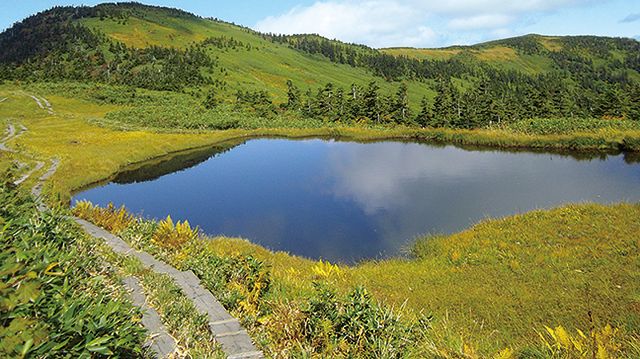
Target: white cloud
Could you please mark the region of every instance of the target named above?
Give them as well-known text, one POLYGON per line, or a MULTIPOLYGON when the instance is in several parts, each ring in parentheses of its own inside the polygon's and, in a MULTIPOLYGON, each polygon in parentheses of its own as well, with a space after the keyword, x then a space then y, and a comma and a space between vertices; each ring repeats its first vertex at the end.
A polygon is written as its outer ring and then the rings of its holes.
POLYGON ((410 184, 421 179, 430 178, 436 182, 449 183, 463 180, 473 174, 483 173, 489 177, 494 175, 490 172, 482 169, 492 168, 493 160, 490 156, 470 156, 467 151, 451 146, 433 150, 441 155, 425 155, 424 145, 395 143, 393 145, 378 143, 365 146, 355 146, 346 151, 337 148, 329 152, 330 169, 337 180, 333 192, 335 196, 352 199, 360 205, 364 212, 370 215, 382 210, 388 210, 412 202, 412 195, 408 189, 410 184))
POLYGON ((513 14, 528 12, 546 11, 568 6, 582 3, 593 2, 593 0, 514 0, 510 1, 500 0, 451 0, 447 1, 431 1, 427 2, 419 1, 411 1, 415 5, 421 4, 425 8, 438 13, 458 15, 465 15, 474 14, 474 15, 498 12, 513 14))
POLYGON ((288 34, 314 33, 348 42, 362 43, 374 47, 405 46, 427 47, 443 45, 447 42, 458 41, 469 38, 472 32, 485 31, 472 36, 483 38, 492 37, 494 33, 514 33, 514 27, 530 15, 543 13, 570 6, 594 2, 596 0, 520 0, 516 1, 492 0, 444 0, 439 1, 411 0, 325 0, 316 2, 308 6, 297 6, 285 13, 268 17, 258 22, 255 27, 258 31, 288 34), (453 31, 457 31, 456 36, 448 35, 453 31))
POLYGON ((455 18, 450 21, 448 25, 451 29, 464 30, 489 29, 496 29, 510 24, 514 19, 514 17, 501 14, 490 14, 484 15, 458 18, 455 18))
POLYGON ((316 33, 329 38, 335 38, 348 42, 363 42, 372 46, 381 47, 396 44, 400 41, 410 44, 417 44, 433 41, 436 35, 434 31, 428 27, 423 25, 406 27, 407 24, 418 24, 421 19, 420 13, 416 13, 411 7, 395 1, 329 1, 327 2, 317 2, 307 7, 296 7, 283 15, 266 17, 256 25, 256 29, 263 32, 284 33, 289 34, 316 33))

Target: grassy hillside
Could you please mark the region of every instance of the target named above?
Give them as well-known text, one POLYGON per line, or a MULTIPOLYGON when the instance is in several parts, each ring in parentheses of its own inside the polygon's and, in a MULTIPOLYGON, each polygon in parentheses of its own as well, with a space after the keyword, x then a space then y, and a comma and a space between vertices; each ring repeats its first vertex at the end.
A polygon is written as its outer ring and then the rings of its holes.
MULTIPOLYGON (((528 35, 519 37, 495 41, 469 46, 456 46, 440 49, 394 48, 381 49, 382 52, 396 56, 404 56, 417 59, 444 60, 459 59, 464 61, 481 62, 499 69, 517 71, 533 75, 547 73, 562 67, 558 60, 559 55, 570 56, 579 61, 585 60, 603 68, 615 61, 636 61, 637 55, 633 50, 635 41, 631 39, 611 38, 588 36, 569 36, 563 37, 557 36, 528 35)), ((640 80, 637 67, 630 73, 635 80, 640 80)))
MULTIPOLYGON (((232 103, 238 98, 238 91, 265 92, 271 102, 282 103, 287 101, 287 82, 291 81, 300 90, 305 101, 318 101, 310 106, 328 106, 319 98, 326 84, 331 84, 330 98, 361 96, 367 85, 375 81, 380 90, 376 95, 381 103, 369 104, 373 111, 386 111, 402 83, 407 86, 406 104, 412 111, 411 122, 420 112, 424 113, 422 121, 436 127, 473 127, 507 119, 546 117, 597 117, 636 118, 635 93, 640 86, 640 44, 636 40, 593 37, 546 37, 534 35, 502 40, 471 46, 440 49, 385 49, 380 51, 360 45, 347 44, 313 35, 282 36, 261 34, 249 29, 217 20, 203 18, 178 10, 127 3, 75 8, 55 8, 29 18, 0 35, 0 45, 10 50, 0 56, 0 78, 40 81, 45 79, 91 81, 160 90, 187 91, 195 97, 203 97, 207 91, 214 91, 219 99, 232 103), (478 114, 469 108, 478 104, 489 108, 487 114, 478 114), (447 98, 437 98, 437 94, 453 97, 451 105, 447 98), (477 120, 464 121, 464 117, 482 116, 477 120), (439 116, 444 121, 431 121, 432 116, 439 116), (362 89, 354 92, 354 84, 362 89)), ((330 111, 342 105, 328 104, 330 111)), ((331 116, 343 117, 343 112, 331 116)))
MULTIPOLYGON (((322 56, 308 54, 268 40, 251 30, 217 20, 199 18, 195 16, 173 17, 167 16, 166 10, 161 8, 146 8, 133 12, 124 18, 102 17, 93 17, 78 19, 79 23, 104 33, 112 39, 137 48, 156 46, 184 48, 213 37, 223 43, 232 39, 238 43, 231 46, 211 46, 207 51, 209 55, 217 59, 217 67, 211 74, 213 78, 228 84, 224 91, 229 97, 239 89, 248 90, 266 90, 278 101, 286 101, 286 81, 291 80, 304 90, 308 88, 315 89, 330 82, 337 86, 347 88, 354 84, 365 85, 371 81, 379 81, 384 92, 392 94, 399 84, 383 81, 365 69, 330 62, 322 56)), ((412 102, 417 106, 423 96, 435 97, 435 93, 428 87, 414 81, 408 81, 409 95, 412 102)))
POLYGON ((505 46, 493 46, 485 48, 459 48, 429 49, 407 48, 390 48, 380 50, 384 53, 396 56, 403 56, 413 58, 420 60, 439 60, 466 59, 469 61, 479 61, 501 69, 519 71, 533 75, 548 72, 553 68, 553 61, 547 57, 539 55, 529 55, 519 54, 515 49, 505 46))

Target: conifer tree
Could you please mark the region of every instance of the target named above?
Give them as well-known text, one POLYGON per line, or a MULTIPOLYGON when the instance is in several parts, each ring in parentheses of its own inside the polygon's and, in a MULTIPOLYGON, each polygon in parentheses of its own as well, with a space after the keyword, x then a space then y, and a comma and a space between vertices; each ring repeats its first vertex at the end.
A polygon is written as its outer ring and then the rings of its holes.
POLYGON ((411 115, 410 112, 408 96, 408 89, 406 84, 402 83, 399 88, 396 94, 395 100, 392 106, 393 116, 396 123, 403 124, 407 124, 409 121, 411 115))
POLYGON ((301 95, 300 90, 291 80, 287 80, 287 100, 286 109, 291 110, 299 110, 301 105, 301 95))
POLYGON ((362 102, 364 108, 365 116, 371 120, 377 123, 381 122, 380 104, 379 97, 379 87, 375 81, 371 81, 363 95, 362 102))
POLYGON ((439 79, 437 87, 438 94, 434 101, 433 120, 431 124, 434 127, 448 127, 454 117, 453 87, 450 80, 439 79))
POLYGON ((424 128, 433 125, 433 114, 431 106, 426 96, 424 96, 421 101, 421 109, 420 113, 416 116, 415 122, 420 126, 424 128))
POLYGON ((334 85, 331 83, 327 83, 324 87, 319 89, 315 100, 317 110, 317 114, 322 117, 328 117, 332 115, 334 110, 333 105, 334 85))
POLYGON ((628 119, 640 122, 640 85, 636 84, 631 88, 630 92, 628 110, 628 119))

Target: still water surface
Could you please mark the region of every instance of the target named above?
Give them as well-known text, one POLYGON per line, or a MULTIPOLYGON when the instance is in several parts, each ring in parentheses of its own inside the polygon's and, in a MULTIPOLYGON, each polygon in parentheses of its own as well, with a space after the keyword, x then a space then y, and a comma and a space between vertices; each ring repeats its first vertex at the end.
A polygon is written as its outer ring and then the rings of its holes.
POLYGON ((623 201, 640 201, 640 165, 620 155, 579 158, 565 155, 542 153, 467 150, 455 147, 399 142, 359 143, 324 140, 304 140, 256 139, 245 143, 187 153, 123 172, 110 183, 78 193, 73 200, 86 199, 103 206, 111 202, 152 218, 162 218, 170 214, 175 219, 187 219, 207 234, 245 237, 272 250, 282 250, 307 257, 349 263, 363 259, 387 257, 402 254, 417 235, 429 233, 449 233, 461 230, 487 217, 496 217, 573 202, 593 201, 603 203, 623 201))

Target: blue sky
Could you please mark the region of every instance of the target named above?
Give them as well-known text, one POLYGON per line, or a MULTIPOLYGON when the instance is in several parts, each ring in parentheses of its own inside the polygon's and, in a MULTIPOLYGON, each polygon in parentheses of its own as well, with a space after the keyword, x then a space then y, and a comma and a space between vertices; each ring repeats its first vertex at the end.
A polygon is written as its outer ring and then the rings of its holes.
MULTIPOLYGON (((281 33, 319 33, 327 37, 379 47, 401 46, 436 47, 458 44, 468 44, 530 33, 553 35, 577 35, 582 34, 633 37, 640 38, 640 0, 417 0, 288 0, 270 1, 258 0, 236 1, 179 0, 148 0, 144 3, 182 8, 202 16, 215 17, 247 26, 261 31, 281 33)), ((92 5, 102 1, 36 0, 24 0, 18 1, 0 0, 0 28, 5 28, 29 15, 56 5, 92 5)))

